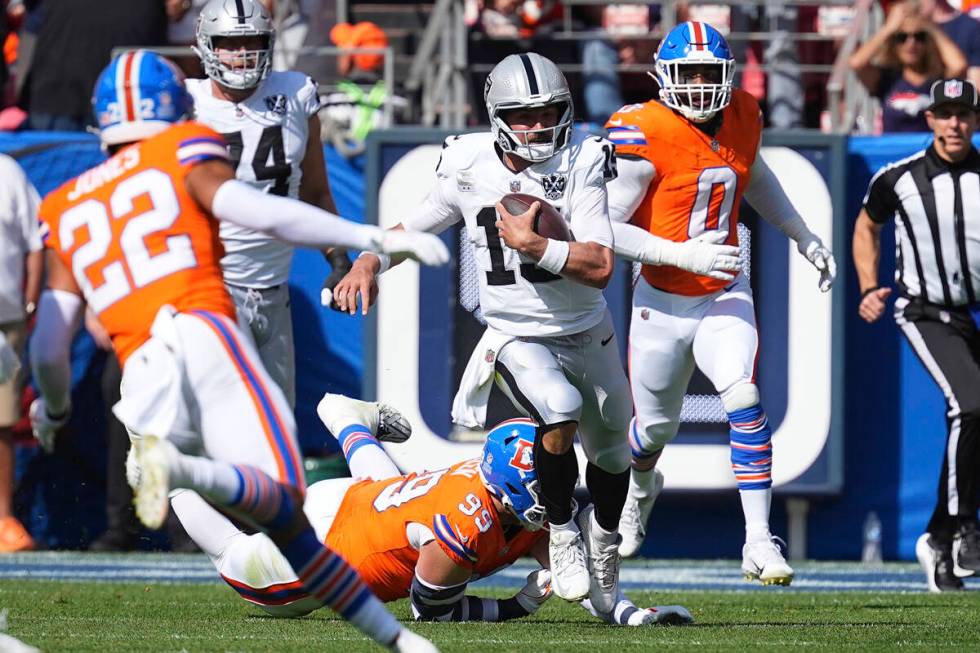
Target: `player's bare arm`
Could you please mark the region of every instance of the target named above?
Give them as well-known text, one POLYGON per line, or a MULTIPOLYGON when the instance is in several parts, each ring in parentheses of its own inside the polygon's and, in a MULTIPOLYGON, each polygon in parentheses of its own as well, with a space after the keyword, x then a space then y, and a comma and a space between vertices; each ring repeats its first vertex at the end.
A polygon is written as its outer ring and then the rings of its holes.
POLYGON ((860 317, 870 324, 876 321, 885 313, 887 299, 892 289, 878 286, 878 273, 880 257, 880 235, 882 226, 872 221, 866 210, 862 209, 855 223, 852 247, 852 252, 861 293, 861 299, 858 310, 860 317))
MULTIPOLYGON (((591 242, 570 242, 567 260, 561 274, 566 277, 592 287, 603 288, 607 285, 612 275, 614 263, 614 255, 611 249, 600 244, 591 242)), ((499 218, 496 224, 501 237, 508 246, 536 261, 540 261, 548 246, 548 239, 537 234, 532 228, 535 215, 540 209, 540 203, 534 203, 528 211, 518 215, 510 214, 499 201, 496 207, 499 218)))

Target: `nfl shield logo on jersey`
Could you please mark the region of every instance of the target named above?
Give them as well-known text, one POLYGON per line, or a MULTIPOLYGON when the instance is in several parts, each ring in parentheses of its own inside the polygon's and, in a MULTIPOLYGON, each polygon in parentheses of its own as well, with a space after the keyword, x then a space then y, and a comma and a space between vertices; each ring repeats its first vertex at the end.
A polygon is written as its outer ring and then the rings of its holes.
POLYGON ((277 94, 270 96, 266 96, 264 100, 268 110, 280 116, 286 114, 287 103, 286 96, 281 94, 277 94))
POLYGON ((545 198, 552 201, 560 199, 563 195, 566 187, 567 179, 566 175, 560 174, 550 174, 542 177, 542 185, 544 190, 545 198))

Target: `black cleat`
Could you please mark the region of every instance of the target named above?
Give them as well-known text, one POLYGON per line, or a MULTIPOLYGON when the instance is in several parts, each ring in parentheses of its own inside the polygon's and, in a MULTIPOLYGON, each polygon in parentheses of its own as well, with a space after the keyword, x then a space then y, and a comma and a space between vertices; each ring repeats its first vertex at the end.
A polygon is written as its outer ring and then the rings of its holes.
POLYGON ((971 575, 975 572, 980 571, 980 529, 976 522, 969 522, 961 525, 954 539, 952 548, 955 562, 957 567, 956 572, 958 576, 963 577, 971 575))
POLYGON ((927 583, 929 591, 935 593, 955 591, 961 591, 965 588, 962 580, 955 575, 952 551, 952 546, 937 547, 929 534, 925 533, 917 539, 915 550, 917 557, 926 575, 927 583))

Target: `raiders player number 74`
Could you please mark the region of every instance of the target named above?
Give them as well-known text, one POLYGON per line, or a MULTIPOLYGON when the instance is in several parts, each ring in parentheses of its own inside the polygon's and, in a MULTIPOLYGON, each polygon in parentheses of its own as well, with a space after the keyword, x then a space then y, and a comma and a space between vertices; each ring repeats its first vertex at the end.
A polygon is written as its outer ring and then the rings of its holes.
MULTIPOLYGON (((491 72, 484 88, 491 129, 487 132, 448 137, 436 170, 435 183, 423 203, 409 211, 398 227, 438 233, 463 220, 479 273, 481 309, 488 326, 467 367, 454 403, 453 420, 464 427, 483 427, 490 384, 479 380, 492 377, 519 410, 537 422, 534 461, 550 526, 549 550, 555 594, 570 601, 588 596, 599 611, 611 609, 617 596, 619 560, 616 544, 618 522, 626 497, 630 454, 626 434, 632 407, 612 324, 602 293, 613 271, 613 243, 605 184, 617 174, 611 143, 573 130, 573 104, 566 80, 556 64, 535 53, 506 56, 491 72), (499 204, 500 197, 516 192, 542 197, 558 207, 575 237, 574 243, 544 238, 531 229, 537 206, 513 216, 499 204), (594 515, 581 534, 573 519, 572 494, 579 475, 572 440, 578 430, 588 462, 585 478, 595 505, 594 515), (492 376, 479 373, 487 363, 495 367, 492 376), (591 557, 591 576, 585 557, 591 557)), ((340 307, 355 313, 358 293, 365 312, 376 295, 375 277, 390 267, 392 260, 364 253, 336 288, 335 297, 340 307)), ((680 265, 712 265, 727 249, 706 242, 676 246, 664 240, 663 255, 680 265)))

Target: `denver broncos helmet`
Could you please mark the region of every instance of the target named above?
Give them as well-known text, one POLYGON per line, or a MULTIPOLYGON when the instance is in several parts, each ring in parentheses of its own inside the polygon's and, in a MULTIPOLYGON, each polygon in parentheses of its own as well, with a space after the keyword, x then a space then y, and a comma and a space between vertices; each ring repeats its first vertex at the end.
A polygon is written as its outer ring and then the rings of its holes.
POLYGON ((533 461, 533 449, 536 436, 536 424, 529 420, 521 418, 502 422, 491 430, 487 437, 480 466, 481 475, 484 483, 491 493, 516 515, 528 530, 537 530, 542 527, 546 518, 545 510, 538 497, 538 483, 533 461))
POLYGON ((162 56, 146 50, 132 50, 119 55, 101 73, 96 83, 92 100, 94 113, 99 127, 101 140, 106 146, 143 140, 163 131, 172 125, 189 117, 193 108, 193 100, 185 88, 183 74, 176 66, 162 56))
POLYGON ((691 21, 680 24, 670 31, 661 43, 655 56, 656 78, 661 87, 660 98, 665 105, 677 111, 694 122, 705 122, 727 106, 731 99, 735 69, 735 60, 725 39, 716 29, 703 22, 691 21), (695 66, 708 79, 701 83, 689 83, 690 73, 695 66))

